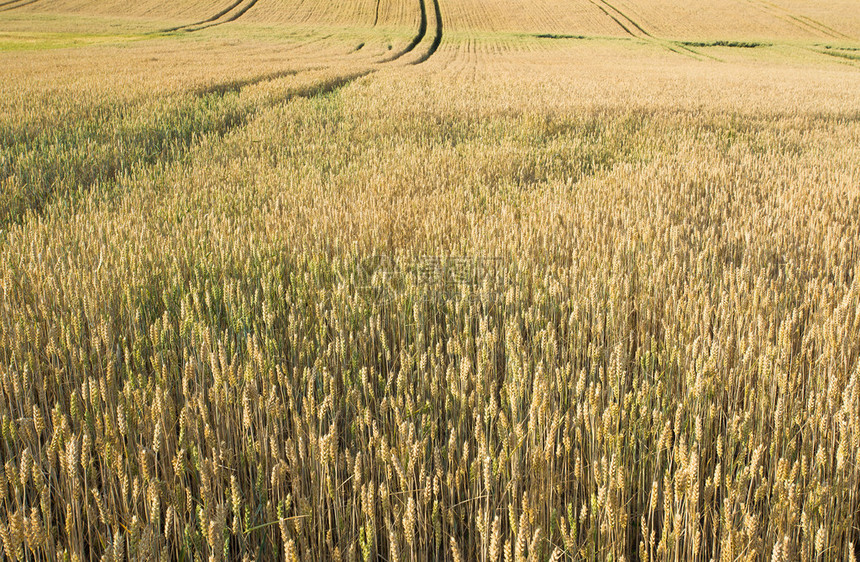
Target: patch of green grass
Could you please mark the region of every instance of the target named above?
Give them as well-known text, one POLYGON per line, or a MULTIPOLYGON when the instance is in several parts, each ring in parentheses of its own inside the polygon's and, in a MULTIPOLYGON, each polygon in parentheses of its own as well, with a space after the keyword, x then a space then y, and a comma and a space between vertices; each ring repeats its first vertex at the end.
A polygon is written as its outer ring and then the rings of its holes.
POLYGON ((27 13, 3 12, 0 27, 1 32, 71 34, 89 36, 122 35, 139 35, 154 31, 164 23, 157 21, 128 18, 64 13, 60 14, 46 13, 27 13))
POLYGON ((0 32, 0 52, 21 51, 32 51, 82 47, 94 45, 126 42, 143 38, 139 35, 71 33, 37 32, 0 32))
POLYGON ((856 54, 848 51, 852 51, 855 49, 842 49, 834 50, 827 47, 825 48, 830 50, 817 51, 830 56, 842 58, 850 60, 860 60, 860 54, 856 54))
POLYGON ((540 34, 535 34, 534 37, 544 39, 586 39, 586 37, 581 35, 558 34, 546 33, 542 33, 540 34))
POLYGON ((714 41, 684 41, 678 42, 678 44, 689 47, 721 47, 744 48, 751 48, 768 47, 772 45, 771 43, 757 42, 727 41, 728 40, 718 40, 714 41))

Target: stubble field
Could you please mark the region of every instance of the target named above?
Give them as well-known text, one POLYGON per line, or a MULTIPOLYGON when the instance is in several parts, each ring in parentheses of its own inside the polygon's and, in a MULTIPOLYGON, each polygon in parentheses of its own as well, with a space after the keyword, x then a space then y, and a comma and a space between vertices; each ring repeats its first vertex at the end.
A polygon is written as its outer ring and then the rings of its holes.
POLYGON ((694 9, 676 1, 326 0, 179 0, 173 1, 1 0, 0 13, 0 558, 11 560, 618 560, 858 560, 860 545, 860 9, 848 0, 715 0, 694 9))

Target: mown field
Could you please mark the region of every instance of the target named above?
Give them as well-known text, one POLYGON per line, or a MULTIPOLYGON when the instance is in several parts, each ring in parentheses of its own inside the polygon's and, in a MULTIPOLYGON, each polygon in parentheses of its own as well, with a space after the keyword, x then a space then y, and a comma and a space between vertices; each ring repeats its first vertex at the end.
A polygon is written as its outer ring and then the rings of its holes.
POLYGON ((662 560, 858 560, 860 547, 860 13, 854 0, 718 0, 694 7, 672 0, 377 0, 143 0, 0 0, 0 560, 432 560, 461 561, 662 560))

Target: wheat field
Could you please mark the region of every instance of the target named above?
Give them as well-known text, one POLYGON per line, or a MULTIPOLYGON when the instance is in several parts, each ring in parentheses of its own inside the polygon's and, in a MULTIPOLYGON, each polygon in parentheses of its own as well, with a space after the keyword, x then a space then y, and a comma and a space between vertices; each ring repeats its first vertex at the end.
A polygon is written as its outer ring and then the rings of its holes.
POLYGON ((347 0, 143 0, 0 0, 0 488, 0 560, 622 561, 858 561, 860 552, 860 10, 854 0, 715 0, 695 7, 673 0, 347 0))

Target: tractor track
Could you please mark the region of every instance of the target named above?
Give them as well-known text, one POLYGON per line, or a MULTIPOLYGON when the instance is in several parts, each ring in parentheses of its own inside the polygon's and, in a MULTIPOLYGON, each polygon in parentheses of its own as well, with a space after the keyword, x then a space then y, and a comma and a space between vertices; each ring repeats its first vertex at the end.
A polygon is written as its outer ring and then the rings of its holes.
MULTIPOLYGON (((201 88, 196 92, 198 95, 221 94, 240 91, 244 87, 313 70, 319 68, 313 67, 306 69, 295 69, 273 72, 254 77, 230 81, 201 88)), ((204 21, 177 27, 167 31, 181 31, 192 32, 237 20, 256 4, 258 0, 239 0, 204 21)), ((311 88, 307 94, 290 94, 289 99, 327 93, 343 87, 357 79, 375 73, 377 69, 368 69, 327 80, 311 88)), ((434 27, 433 38, 426 52, 409 64, 417 65, 426 61, 436 53, 443 40, 443 19, 439 0, 432 0, 433 4, 434 27)), ((429 25, 426 0, 420 0, 420 20, 417 32, 408 45, 394 56, 381 62, 392 62, 412 51, 423 41, 427 34, 429 25)), ((378 22, 380 2, 378 0, 376 10, 375 26, 378 22)), ((332 36, 328 35, 310 42, 322 41, 332 36)), ((307 42, 300 46, 307 46, 307 42)))
MULTIPOLYGON (((110 185, 116 185, 130 172, 181 160, 201 145, 201 137, 216 135, 222 139, 232 133, 247 126, 259 113, 252 107, 248 107, 233 118, 225 121, 222 127, 195 130, 193 134, 182 136, 176 132, 174 149, 160 155, 155 154, 125 158, 120 157, 119 162, 103 175, 76 184, 74 188, 84 193, 100 186, 110 189, 110 185)), ((338 91, 355 81, 375 71, 371 69, 365 69, 329 77, 290 90, 280 96, 266 98, 265 108, 302 99, 311 99, 338 91)), ((228 84, 223 87, 215 86, 192 91, 195 97, 222 96, 226 94, 239 92, 242 88, 281 77, 313 70, 306 69, 263 75, 228 84)), ((26 210, 34 212, 37 216, 43 216, 49 207, 63 194, 52 185, 45 194, 26 210)), ((11 215, 7 218, 0 218, 0 228, 23 219, 23 215, 11 215)))
POLYGON ((12 0, 0 5, 1 6, 5 6, 0 11, 1 12, 9 11, 29 5, 34 4, 40 0, 27 0, 22 2, 19 0, 12 0), (16 5, 9 5, 14 4, 16 5))
POLYGON ((237 0, 231 5, 212 16, 204 20, 197 22, 163 30, 162 33, 170 33, 178 31, 189 32, 194 32, 235 21, 241 17, 256 4, 258 0, 237 0))
POLYGON ((592 4, 608 16, 628 34, 633 37, 641 38, 642 36, 651 38, 653 36, 643 28, 634 20, 605 0, 589 0, 592 4), (634 29, 638 31, 638 34, 633 31, 634 29))
POLYGON ((427 52, 411 64, 415 65, 420 64, 428 60, 437 50, 441 43, 443 36, 443 23, 439 1, 440 0, 433 0, 434 8, 434 12, 436 27, 433 40, 427 52))
POLYGON ((320 70, 320 67, 312 67, 303 69, 292 69, 272 72, 260 75, 204 86, 194 90, 195 95, 202 96, 213 94, 224 95, 228 93, 232 93, 239 92, 243 88, 265 82, 316 70, 320 70))
POLYGON ((251 0, 250 2, 237 12, 223 22, 220 23, 225 23, 235 21, 242 16, 256 4, 258 0, 251 0))
POLYGON ((190 28, 206 24, 217 20, 225 15, 234 9, 245 0, 236 0, 233 4, 207 19, 194 23, 175 27, 164 30, 164 32, 172 32, 181 30, 185 28, 190 28))
POLYGON ((654 36, 637 22, 620 10, 606 0, 590 0, 588 1, 610 18, 630 36, 630 37, 663 47, 671 52, 698 60, 705 58, 715 60, 719 60, 714 57, 700 53, 684 45, 679 44, 664 40, 654 36))
MULTIPOLYGON (((310 83, 287 88, 283 94, 268 97, 266 105, 271 106, 305 98, 312 98, 338 91, 356 80, 373 74, 382 68, 367 66, 314 80, 310 83)), ((318 66, 301 69, 286 69, 199 87, 191 92, 196 97, 219 96, 239 93, 245 88, 262 83, 317 70, 318 66)), ((164 30, 166 33, 180 31, 192 32, 209 27, 235 21, 241 17, 256 4, 258 0, 238 0, 215 15, 196 23, 164 30)), ((125 172, 141 165, 154 165, 161 162, 170 161, 189 153, 198 143, 191 137, 187 139, 177 139, 178 149, 175 155, 166 159, 157 157, 152 161, 136 158, 121 162, 116 171, 101 179, 108 183, 115 182, 125 172)), ((443 20, 439 0, 433 0, 434 24, 433 38, 426 51, 410 64, 417 65, 426 61, 436 53, 443 41, 443 20)), ((426 0, 420 0, 421 20, 418 31, 408 47, 389 60, 395 60, 416 48, 428 33, 428 20, 426 0)), ((255 114, 251 108, 224 125, 223 130, 212 132, 222 137, 248 124, 255 114)), ((34 3, 40 0, 4 0, 4 11, 34 3)), ((38 207, 33 209, 38 214, 43 214, 59 194, 52 191, 38 207)), ((98 181, 81 186, 85 191, 97 185, 98 181)))
POLYGON ((828 59, 833 62, 838 63, 856 68, 860 67, 860 60, 854 58, 840 53, 826 50, 821 50, 811 47, 804 47, 804 49, 810 52, 832 58, 828 59))
POLYGON ((218 21, 201 26, 200 26, 184 30, 190 32, 198 31, 238 20, 242 16, 256 4, 258 0, 249 0, 251 1, 244 5, 241 9, 234 13, 230 14, 230 17, 222 21, 218 21))
POLYGON ((806 32, 811 32, 832 39, 845 39, 855 41, 858 39, 834 29, 809 17, 794 13, 772 2, 765 0, 749 0, 750 4, 757 7, 763 11, 806 32))
POLYGON ((420 12, 420 18, 418 31, 411 41, 402 49, 393 55, 379 62, 384 63, 391 62, 396 60, 410 52, 421 42, 426 34, 427 28, 427 13, 425 0, 419 0, 420 12))
MULTIPOLYGON (((425 62, 436 53, 443 39, 443 20, 441 12, 441 8, 439 0, 432 0, 434 13, 434 24, 435 28, 432 41, 426 52, 410 63, 412 65, 417 65, 425 62)), ((427 34, 428 22, 426 0, 419 0, 420 12, 420 18, 419 27, 416 34, 408 45, 403 49, 394 55, 378 62, 383 63, 387 63, 395 61, 412 51, 423 41, 427 34)))
POLYGON ((593 0, 590 0, 590 2, 606 15, 609 17, 629 35, 635 38, 635 35, 620 21, 614 16, 607 11, 604 7, 593 0))
POLYGON ((823 30, 836 34, 840 38, 856 41, 856 38, 841 32, 830 27, 824 24, 806 16, 798 15, 797 18, 806 21, 819 27, 823 30))
POLYGON ((634 20, 605 0, 596 0, 606 6, 616 13, 622 18, 627 21, 630 25, 636 29, 642 34, 647 37, 653 37, 650 33, 643 28, 634 20))

